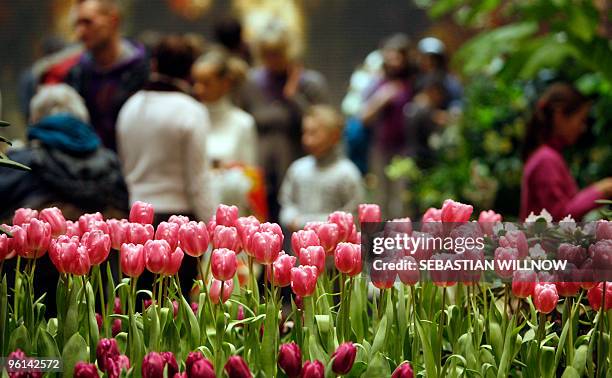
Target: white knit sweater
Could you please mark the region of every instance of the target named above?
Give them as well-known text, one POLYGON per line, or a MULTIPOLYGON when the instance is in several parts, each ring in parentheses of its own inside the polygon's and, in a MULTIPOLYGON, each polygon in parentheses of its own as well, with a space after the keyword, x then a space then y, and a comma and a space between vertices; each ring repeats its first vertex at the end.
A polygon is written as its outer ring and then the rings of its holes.
POLYGON ((209 119, 206 109, 199 103, 187 95, 179 92, 143 91, 138 92, 127 101, 120 112, 117 125, 117 136, 118 150, 130 196, 130 203, 139 200, 153 204, 157 213, 193 213, 201 220, 208 220, 212 214, 216 202, 209 187, 208 172, 208 162, 206 154, 206 134, 209 127, 209 119))

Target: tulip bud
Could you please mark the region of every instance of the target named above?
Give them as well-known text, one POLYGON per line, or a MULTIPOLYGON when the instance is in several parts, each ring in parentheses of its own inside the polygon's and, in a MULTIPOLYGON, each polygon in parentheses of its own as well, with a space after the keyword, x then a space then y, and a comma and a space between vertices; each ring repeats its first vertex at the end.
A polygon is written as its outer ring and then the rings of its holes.
POLYGON ((433 208, 429 208, 424 214, 422 220, 422 222, 441 222, 442 210, 440 209, 433 208))
POLYGON ((162 352, 160 353, 164 360, 166 365, 167 365, 167 372, 169 377, 173 376, 179 371, 177 362, 173 353, 171 352, 162 352))
POLYGON ((268 231, 260 231, 254 233, 251 237, 249 249, 256 261, 261 264, 268 265, 274 262, 282 248, 282 241, 278 234, 268 231))
POLYGON ((333 252, 337 244, 341 241, 339 228, 337 223, 323 223, 318 226, 315 232, 316 232, 320 242, 320 244, 328 254, 333 252))
POLYGON ((266 231, 271 232, 279 236, 282 245, 284 241, 284 235, 282 230, 279 224, 275 223, 265 222, 266 223, 261 223, 260 226, 259 231, 266 231))
POLYGON ((380 206, 376 204, 359 204, 358 208, 359 220, 360 223, 366 223, 370 222, 373 223, 377 223, 382 221, 382 216, 380 206))
POLYGON ((310 296, 314 293, 318 276, 318 271, 316 267, 310 266, 300 266, 291 269, 291 286, 294 293, 302 297, 310 296))
POLYGON ((301 351, 299 347, 294 341, 290 343, 282 344, 279 349, 278 360, 278 365, 285 373, 289 378, 294 378, 299 377, 302 367, 302 360, 301 351))
POLYGON ((502 247, 498 247, 494 252, 494 256, 495 270, 498 276, 502 278, 508 278, 512 277, 514 271, 512 268, 512 260, 519 260, 519 254, 517 249, 508 247, 506 248, 502 247), (507 266, 504 264, 509 264, 507 266), (503 262, 506 261, 507 263, 503 262))
POLYGON ((126 241, 129 224, 125 219, 118 220, 116 219, 111 219, 106 222, 108 226, 109 230, 109 234, 111 239, 111 247, 116 250, 119 250, 122 244, 126 241))
POLYGON ((238 215, 239 211, 237 207, 232 205, 233 206, 228 206, 221 203, 217 208, 215 218, 217 225, 221 225, 229 227, 231 226, 235 226, 236 220, 238 219, 238 215))
POLYGON ((306 248, 302 248, 299 253, 299 260, 301 265, 308 265, 316 267, 319 274, 323 273, 325 271, 326 255, 323 247, 319 246, 311 246, 306 248))
POLYGON ((102 221, 104 220, 102 215, 99 211, 95 213, 90 213, 84 214, 80 216, 78 222, 81 233, 82 234, 85 232, 90 231, 89 227, 89 223, 96 221, 102 221))
POLYGON ((399 269, 397 272, 400 280, 403 284, 408 285, 414 285, 418 282, 420 278, 420 274, 417 262, 414 257, 410 256, 404 256, 401 258, 407 262, 404 263, 407 269, 399 269))
POLYGON ((48 208, 41 210, 39 218, 41 220, 48 223, 51 227, 51 233, 53 237, 58 237, 58 236, 66 233, 66 221, 60 209, 56 207, 48 208))
POLYGON ((149 240, 144 244, 145 264, 146 268, 151 272, 155 274, 159 274, 163 272, 167 266, 169 261, 170 249, 170 245, 164 240, 149 240))
POLYGON ((116 314, 122 314, 122 306, 120 297, 115 297, 114 300, 113 313, 116 314))
POLYGON ((575 266, 581 266, 587 257, 587 251, 583 247, 574 245, 567 243, 563 243, 559 245, 556 256, 557 260, 565 260, 575 266))
POLYGON ((241 251, 240 240, 237 231, 235 227, 228 227, 221 225, 217 225, 214 232, 213 237, 213 249, 226 248, 230 250, 234 251, 238 253, 241 251))
POLYGON ((502 215, 498 214, 492 210, 482 211, 479 216, 478 221, 479 224, 486 235, 491 236, 493 235, 493 227, 498 223, 502 221, 502 215))
POLYGON ((601 240, 589 246, 589 253, 591 256, 593 264, 594 277, 596 281, 612 281, 612 240, 601 240))
POLYGON ((242 217, 237 219, 235 223, 235 228, 236 228, 243 248, 248 255, 252 255, 249 249, 250 239, 253 233, 259 231, 260 223, 253 215, 248 217, 242 217))
POLYGON ((246 363, 242 357, 238 356, 231 356, 228 360, 224 368, 229 378, 252 378, 252 375, 246 363))
POLYGON ((543 284, 536 284, 534 291, 534 305, 537 311, 542 313, 547 314, 553 311, 557 304, 559 298, 557 290, 554 284, 549 284, 545 283, 543 284))
POLYGON ((334 260, 336 268, 341 272, 353 276, 358 275, 362 269, 362 258, 360 245, 351 243, 339 243, 336 247, 334 253, 334 260))
POLYGON ((181 226, 179 230, 179 242, 181 247, 185 253, 193 257, 199 257, 208 249, 208 245, 210 240, 208 231, 205 223, 192 221, 181 226))
POLYGON ((342 375, 348 374, 352 368, 356 357, 357 350, 352 342, 346 342, 338 346, 338 347, 331 357, 334 359, 332 365, 332 371, 337 374, 342 375))
POLYGON ((68 273, 67 268, 67 261, 75 257, 77 253, 77 249, 79 245, 78 237, 71 238, 65 235, 61 235, 59 238, 52 241, 49 250, 49 256, 52 262, 56 268, 60 273, 68 273))
POLYGON ((515 248, 518 252, 518 258, 522 259, 528 256, 529 252, 529 247, 526 238, 525 234, 521 231, 517 230, 513 230, 506 233, 504 236, 500 237, 499 244, 500 247, 509 248, 515 248))
POLYGON ((272 281, 275 286, 280 287, 285 287, 290 285, 291 281, 291 270, 295 265, 297 258, 293 256, 288 255, 282 251, 281 251, 276 259, 273 264, 273 274, 272 281))
POLYGON ((291 241, 293 252, 298 255, 302 248, 306 248, 310 246, 319 246, 320 242, 318 237, 315 231, 311 230, 300 230, 293 233, 291 237, 291 241))
POLYGON ((82 234, 81 230, 80 229, 78 221, 77 222, 73 222, 67 219, 66 224, 66 230, 65 235, 70 237, 74 236, 78 236, 79 237, 79 239, 82 234))
POLYGON ((69 273, 80 276, 88 274, 91 265, 88 252, 85 246, 79 245, 76 250, 76 254, 70 258, 64 263, 67 273, 69 273))
POLYGON ((2 261, 6 259, 6 258, 9 254, 9 245, 11 241, 7 236, 6 234, 0 234, 0 261, 2 261))
POLYGON ((171 276, 177 274, 180 268, 182 261, 184 257, 184 253, 180 247, 177 247, 174 251, 170 250, 167 263, 161 274, 168 276, 171 276))
MULTIPOLYGON (((594 311, 600 311, 603 301, 604 283, 600 283, 588 290, 587 295, 588 300, 590 305, 594 311)), ((607 311, 612 309, 612 282, 606 282, 605 308, 603 308, 607 311)))
POLYGON ((111 244, 111 240, 109 235, 105 234, 99 230, 95 230, 93 231, 84 233, 81 239, 81 244, 84 245, 87 250, 89 257, 91 265, 98 265, 107 259, 110 251, 111 244))
POLYGON ((230 298, 232 293, 234 289, 234 283, 233 279, 225 281, 220 281, 216 279, 213 279, 210 288, 209 293, 211 301, 215 304, 219 304, 220 299, 224 303, 230 298), (223 291, 221 294, 221 289, 223 291), (220 288, 223 286, 223 289, 220 288))
POLYGON ((121 332, 122 328, 122 324, 121 319, 114 319, 111 328, 113 338, 114 337, 121 332))
POLYGON ((126 232, 125 243, 139 244, 144 245, 148 241, 154 239, 154 229, 151 224, 129 223, 126 232))
POLYGON ((328 222, 336 224, 338 227, 338 242, 344 242, 348 240, 353 231, 355 227, 353 218, 352 214, 345 212, 339 211, 331 213, 328 217, 328 222))
POLYGON ((512 291, 513 295, 519 298, 526 298, 533 295, 535 287, 537 280, 537 275, 534 271, 530 270, 518 270, 513 273, 512 286, 512 291))
POLYGON ((173 251, 177 248, 179 239, 179 231, 180 225, 176 223, 168 222, 161 222, 158 226, 155 232, 155 240, 163 240, 167 241, 173 251))
POLYGON ((132 205, 129 216, 129 222, 133 223, 148 224, 152 224, 154 219, 154 209, 152 204, 147 203, 139 201, 135 201, 132 205))
POLYGON ((398 366, 392 374, 391 378, 412 378, 414 377, 414 373, 412 367, 408 361, 404 362, 398 366))
POLYGON ((325 374, 325 368, 323 364, 318 360, 312 361, 306 361, 303 366, 301 376, 303 378, 324 378, 325 374))
POLYGON ((202 358, 202 359, 195 361, 190 368, 187 373, 187 378, 214 378, 216 377, 213 365, 208 359, 202 358))
POLYGON ((74 367, 73 376, 75 378, 99 378, 99 374, 97 369, 95 365, 86 363, 86 362, 81 361, 76 363, 74 367))
POLYGON ((376 287, 380 289, 387 289, 393 287, 397 276, 396 270, 386 269, 382 269, 378 270, 374 269, 371 269, 370 276, 372 284, 376 287))
POLYGON ((473 206, 464 204, 448 199, 444 201, 441 212, 441 221, 447 223, 451 222, 454 223, 459 223, 468 222, 473 211, 473 206))
POLYGON ((13 219, 13 226, 22 226, 30 222, 30 220, 38 218, 38 211, 28 208, 20 208, 15 211, 13 219))
POLYGON ((168 220, 168 222, 173 223, 175 223, 179 225, 179 227, 189 222, 190 221, 189 217, 181 215, 171 215, 168 220))
POLYGON ((51 227, 48 223, 35 219, 31 219, 29 223, 24 225, 23 229, 25 232, 25 244, 23 249, 20 254, 21 257, 28 258, 40 258, 47 252, 51 239, 51 227))
POLYGON ((213 276, 218 280, 224 281, 232 279, 236 272, 237 266, 237 261, 235 252, 231 250, 223 248, 213 250, 211 257, 211 267, 213 276))
POLYGON ((596 227, 595 231, 596 239, 599 241, 607 239, 608 240, 612 240, 612 221, 601 220, 596 223, 596 227))
POLYGON ((123 244, 120 249, 121 268, 123 273, 131 277, 137 277, 141 275, 144 270, 145 266, 145 261, 144 246, 139 244, 133 244, 123 244))
POLYGON ((111 338, 104 338, 99 340, 96 349, 96 354, 98 366, 102 371, 106 371, 106 367, 105 363, 107 359, 116 360, 119 356, 119 352, 118 345, 115 339, 111 338))
POLYGON ((142 362, 142 378, 156 378, 163 377, 164 368, 166 363, 164 357, 160 353, 154 352, 149 352, 144 358, 142 362))

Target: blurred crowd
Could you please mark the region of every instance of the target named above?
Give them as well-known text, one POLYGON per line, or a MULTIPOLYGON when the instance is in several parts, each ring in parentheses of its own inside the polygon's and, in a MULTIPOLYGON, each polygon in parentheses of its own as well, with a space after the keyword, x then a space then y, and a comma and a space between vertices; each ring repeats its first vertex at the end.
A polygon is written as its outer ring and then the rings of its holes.
MULTIPOLYGON (((381 205, 384 219, 400 218, 411 212, 405 208, 402 194, 411 183, 390 179, 385 171, 394 156, 411 156, 423 168, 436 162, 428 142, 430 135, 446 125, 462 108, 462 84, 448 71, 446 46, 438 39, 429 37, 414 43, 407 35, 397 34, 384 38, 351 77, 349 90, 339 110, 329 104, 326 80, 322 74, 304 66, 291 47, 294 42, 287 26, 281 20, 273 20, 263 27, 250 45, 244 42, 240 22, 230 17, 215 23, 215 41, 206 41, 200 36, 147 33, 135 41, 121 35, 122 10, 111 0, 80 0, 75 6, 74 31, 80 43, 74 45, 52 38, 45 43, 45 56, 36 62, 20 78, 20 94, 24 113, 29 121, 26 146, 9 151, 9 157, 32 168, 31 173, 0 168, 0 218, 7 218, 19 207, 40 208, 57 205, 68 215, 99 211, 109 216, 125 211, 137 200, 154 205, 157 224, 173 213, 208 221, 218 203, 234 204, 263 220, 280 222, 287 230, 296 230, 337 210, 356 212, 358 204, 365 201, 365 174, 373 181, 373 201, 381 205)), ((546 207, 551 201, 569 204, 579 191, 568 172, 562 172, 557 192, 541 191, 550 169, 560 172, 564 167, 548 167, 552 155, 538 154, 533 182, 523 182, 534 198, 524 198, 521 215, 546 207)), ((566 124, 578 131, 583 120, 571 118, 589 102, 578 98, 575 109, 563 108, 565 99, 555 97, 556 104, 543 103, 541 110, 551 112, 540 126, 547 122, 548 131, 531 135, 532 152, 554 140, 553 147, 559 149, 571 142, 556 131, 566 124)), ((607 178, 579 200, 577 215, 593 205, 594 199, 611 197, 612 185, 607 178)), ((576 210, 559 208, 558 216, 576 210)))

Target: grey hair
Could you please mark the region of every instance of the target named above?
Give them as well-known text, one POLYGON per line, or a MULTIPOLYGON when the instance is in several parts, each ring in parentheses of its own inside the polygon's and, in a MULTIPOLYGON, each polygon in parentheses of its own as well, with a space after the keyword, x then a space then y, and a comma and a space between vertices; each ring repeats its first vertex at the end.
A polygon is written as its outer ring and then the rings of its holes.
POLYGON ((47 116, 60 113, 68 113, 84 122, 89 123, 89 115, 83 99, 73 88, 66 84, 55 84, 53 85, 44 85, 40 86, 36 94, 32 99, 30 103, 31 122, 35 123, 47 116))

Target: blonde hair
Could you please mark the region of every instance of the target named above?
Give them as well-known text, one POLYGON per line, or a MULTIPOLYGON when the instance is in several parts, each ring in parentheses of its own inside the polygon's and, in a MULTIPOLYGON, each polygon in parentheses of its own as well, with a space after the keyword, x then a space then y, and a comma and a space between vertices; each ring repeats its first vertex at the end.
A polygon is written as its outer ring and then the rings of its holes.
POLYGON ((83 99, 73 88, 66 84, 45 85, 40 86, 36 94, 30 102, 31 123, 35 123, 47 116, 60 113, 65 113, 70 114, 84 122, 89 122, 89 115, 83 99))
POLYGON ((323 104, 317 104, 319 105, 314 105, 309 108, 304 117, 311 117, 316 118, 324 123, 326 127, 337 130, 341 132, 344 130, 344 118, 338 110, 332 106, 323 104))
POLYGON ((241 59, 228 53, 226 50, 220 47, 215 47, 199 57, 193 65, 194 70, 205 65, 212 65, 214 66, 219 77, 229 79, 232 86, 233 87, 240 85, 246 78, 248 71, 248 64, 241 59))

